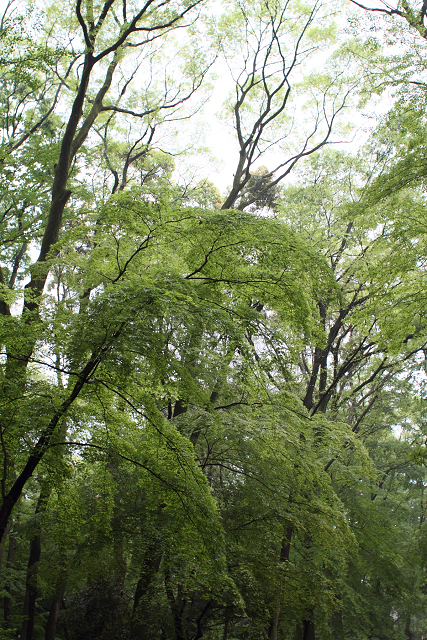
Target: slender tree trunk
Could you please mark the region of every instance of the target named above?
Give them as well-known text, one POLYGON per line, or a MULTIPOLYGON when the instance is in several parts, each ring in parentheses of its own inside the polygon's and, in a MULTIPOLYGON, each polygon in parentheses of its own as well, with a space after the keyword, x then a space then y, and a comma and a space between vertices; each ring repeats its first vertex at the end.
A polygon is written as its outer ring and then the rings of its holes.
MULTIPOLYGON (((113 535, 113 546, 114 568, 113 581, 115 594, 117 597, 117 607, 115 613, 116 623, 122 628, 123 612, 123 598, 124 586, 127 570, 127 564, 124 550, 124 546, 122 524, 122 513, 120 503, 116 497, 114 505, 112 521, 111 523, 113 535)), ((115 481, 117 481, 120 474, 116 466, 109 461, 105 466, 115 481)))
MULTIPOLYGON (((4 596, 4 619, 6 627, 10 627, 11 623, 12 615, 12 608, 11 587, 9 583, 5 586, 5 590, 8 594, 4 596)), ((14 553, 16 545, 16 539, 12 534, 9 539, 9 543, 8 550, 6 568, 9 570, 11 570, 13 566, 13 561, 14 553)))
POLYGON ((165 587, 167 598, 168 598, 174 622, 175 636, 176 640, 185 640, 185 636, 183 622, 183 612, 185 604, 185 600, 182 596, 182 586, 178 584, 178 591, 176 599, 171 582, 170 570, 165 570, 165 587))
POLYGON ((334 640, 344 640, 344 628, 342 615, 342 611, 337 611, 332 615, 331 625, 332 632, 334 640))
POLYGON ((24 603, 23 619, 20 637, 21 640, 32 640, 33 627, 34 627, 35 610, 38 588, 38 563, 40 559, 41 551, 41 542, 40 535, 38 534, 31 539, 26 581, 26 589, 24 603))
MULTIPOLYGON (((280 579, 280 583, 274 612, 272 620, 270 624, 268 635, 269 640, 278 640, 278 630, 280 618, 281 606, 281 601, 283 590, 283 578, 281 575, 280 579)), ((291 540, 293 532, 293 526, 290 525, 286 527, 285 536, 282 541, 280 556, 279 561, 283 563, 288 561, 290 552, 291 540)))
POLYGON ((297 624, 296 629, 295 636, 295 640, 315 640, 315 632, 314 621, 310 620, 303 619, 302 622, 297 624))
POLYGON ((409 640, 413 640, 413 634, 410 629, 410 624, 411 620, 409 615, 406 620, 405 630, 404 631, 405 635, 408 639, 409 640))
POLYGON ((227 640, 228 634, 228 629, 229 621, 227 617, 224 624, 224 626, 222 640, 227 640))
MULTIPOLYGON (((40 494, 37 503, 35 513, 35 522, 36 532, 30 542, 30 547, 26 579, 26 589, 24 601, 23 619, 20 640, 32 640, 38 591, 38 566, 41 555, 41 539, 39 531, 38 520, 40 515, 45 509, 52 491, 51 486, 44 481, 41 486, 40 494)), ((64 420, 61 425, 60 434, 61 439, 65 435, 66 427, 66 423, 64 420)))
POLYGON ((12 523, 10 521, 5 532, 5 536, 2 541, 0 545, 0 574, 3 563, 3 558, 7 540, 7 537, 10 531, 12 523))
MULTIPOLYGON (((197 629, 196 635, 194 636, 192 640, 198 640, 203 637, 203 634, 202 621, 204 617, 210 608, 212 604, 213 600, 209 600, 206 604, 196 621, 197 629)), ((226 623, 224 628, 224 632, 226 635, 226 628, 228 624, 228 619, 226 616, 226 623)), ((227 635, 223 636, 223 640, 227 637, 225 636, 227 635)))
POLYGON ((149 635, 149 631, 145 617, 140 605, 142 599, 147 593, 154 575, 158 572, 163 554, 160 544, 156 543, 147 549, 145 561, 136 587, 131 622, 131 627, 130 636, 131 640, 152 640, 149 635))
MULTIPOLYGON (((114 71, 119 59, 117 51, 109 65, 102 85, 83 124, 78 132, 78 127, 81 120, 91 73, 96 61, 89 49, 85 54, 80 81, 61 143, 59 157, 54 169, 54 175, 49 213, 41 243, 40 254, 31 269, 31 278, 24 288, 24 300, 23 317, 27 326, 38 320, 39 298, 42 294, 50 269, 48 259, 51 250, 58 241, 64 210, 72 192, 67 188, 70 168, 75 155, 85 140, 102 106, 102 100, 110 87, 114 71)), ((28 457, 25 465, 8 492, 3 494, 0 510, 0 542, 3 536, 13 509, 20 496, 25 485, 30 478, 47 449, 58 422, 75 399, 88 378, 83 371, 82 378, 77 382, 72 393, 55 414, 48 425, 43 431, 38 441, 28 457)), ((30 332, 30 336, 17 354, 13 349, 7 348, 6 369, 6 377, 8 381, 20 385, 25 379, 26 371, 35 343, 34 332, 30 332)), ((88 363, 87 367, 92 371, 94 367, 88 363)))
MULTIPOLYGON (((0 542, 3 537, 6 529, 13 509, 20 497, 26 483, 31 477, 37 466, 49 448, 57 428, 58 423, 63 420, 67 411, 79 394, 102 359, 105 348, 106 349, 105 345, 94 352, 88 362, 80 372, 74 385, 68 396, 57 409, 47 425, 42 432, 37 442, 28 457, 25 466, 4 498, 0 510, 0 542)), ((123 325, 112 335, 112 340, 116 339, 121 333, 123 325)))
POLYGON ((57 621, 60 608, 65 592, 67 580, 67 572, 62 568, 57 582, 55 594, 50 607, 49 614, 45 629, 45 640, 55 640, 57 621))
POLYGON ((303 620, 302 627, 303 631, 302 640, 315 640, 315 630, 314 621, 312 620, 303 620))

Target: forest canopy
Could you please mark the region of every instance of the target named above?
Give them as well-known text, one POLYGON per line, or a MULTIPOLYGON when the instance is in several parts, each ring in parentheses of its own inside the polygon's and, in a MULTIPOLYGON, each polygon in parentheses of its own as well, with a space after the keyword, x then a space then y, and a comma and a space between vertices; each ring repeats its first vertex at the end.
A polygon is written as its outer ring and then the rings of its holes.
POLYGON ((0 640, 420 640, 427 636, 426 422, 427 290, 426 178, 427 174, 427 2, 372 3, 283 0, 116 0, 54 3, 10 0, 0 17, 0 195, 0 640))

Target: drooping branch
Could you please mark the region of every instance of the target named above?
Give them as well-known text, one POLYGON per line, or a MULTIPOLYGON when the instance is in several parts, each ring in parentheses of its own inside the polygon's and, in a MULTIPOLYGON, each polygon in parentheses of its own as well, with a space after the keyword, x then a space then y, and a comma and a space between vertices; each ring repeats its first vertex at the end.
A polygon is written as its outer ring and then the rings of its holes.
POLYGON ((12 486, 3 499, 0 509, 0 541, 1 541, 7 526, 8 520, 15 505, 19 499, 25 485, 31 477, 40 462, 49 448, 57 426, 70 407, 93 375, 114 342, 120 336, 124 326, 123 322, 116 330, 109 341, 94 352, 84 367, 79 373, 77 379, 68 396, 61 404, 55 412, 42 432, 31 451, 23 468, 17 477, 12 486))

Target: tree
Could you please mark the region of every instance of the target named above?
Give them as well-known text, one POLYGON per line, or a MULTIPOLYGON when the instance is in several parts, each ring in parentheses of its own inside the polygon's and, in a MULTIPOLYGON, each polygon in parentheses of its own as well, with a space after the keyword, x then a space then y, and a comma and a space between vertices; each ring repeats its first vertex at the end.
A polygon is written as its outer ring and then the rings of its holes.
MULTIPOLYGON (((306 341, 299 358, 301 399, 312 416, 324 416, 337 425, 326 431, 324 423, 320 428, 313 425, 319 445, 341 439, 342 452, 324 459, 324 471, 333 475, 335 489, 341 498, 346 496, 348 489, 342 489, 340 483, 354 485, 344 468, 355 463, 351 453, 357 441, 365 442, 370 430, 365 426, 371 421, 378 402, 387 418, 383 428, 388 432, 392 421, 387 403, 383 401, 392 385, 400 386, 399 380, 405 371, 418 368, 417 355, 424 347, 425 339, 424 332, 407 307, 408 299, 412 298, 417 270, 407 251, 400 261, 396 235, 389 233, 390 210, 370 208, 369 196, 348 204, 348 199, 359 195, 363 166, 361 161, 341 154, 324 152, 322 156, 313 160, 305 172, 303 185, 290 187, 283 192, 283 213, 299 235, 306 235, 317 251, 325 254, 331 266, 339 292, 332 287, 326 297, 318 300, 318 312, 325 331, 324 342, 310 347, 306 341), (392 287, 387 286, 390 276, 390 253, 393 257, 392 287), (346 424, 353 435, 339 429, 340 422, 346 424), (378 214, 384 227, 378 225, 378 214)), ((320 611, 314 615, 309 603, 306 613, 311 616, 302 626, 309 634, 314 618, 321 624, 320 611)), ((338 584, 343 579, 341 574, 337 583, 337 604, 342 607, 343 595, 338 584)), ((372 471, 358 471, 356 486, 362 481, 360 475, 369 477, 372 471)), ((343 620, 335 632, 343 634, 343 620)), ((379 483, 382 487, 390 471, 385 476, 379 483)), ((371 457, 375 460, 375 449, 370 449, 371 457)), ((376 496, 378 492, 372 489, 369 495, 376 496)), ((379 479, 385 472, 379 468, 379 479)), ((313 541, 309 539, 309 548, 313 548, 313 541)), ((406 463, 410 466, 408 449, 406 463)))
MULTIPOLYGON (((82 638, 193 638, 332 638, 354 631, 356 604, 359 637, 409 634, 422 605, 422 573, 414 560, 420 519, 424 474, 414 461, 410 444, 392 433, 417 385, 409 375, 418 368, 425 344, 423 310, 416 302, 423 279, 419 183, 422 179, 403 139, 392 141, 396 152, 389 167, 383 157, 381 179, 363 159, 323 150, 354 86, 354 78, 341 76, 339 55, 323 73, 304 77, 300 70, 308 53, 319 53, 318 38, 335 36, 325 7, 288 4, 233 7, 221 21, 222 51, 233 67, 232 49, 243 51, 243 66, 237 70, 236 97, 230 102, 240 154, 231 190, 218 211, 218 192, 205 180, 190 189, 174 181, 174 161, 158 141, 159 132, 190 113, 185 108, 207 74, 212 58, 197 42, 213 32, 197 15, 198 3, 149 2, 142 7, 108 2, 100 7, 50 9, 59 39, 43 47, 7 12, 2 23, 19 63, 16 77, 4 69, 3 221, 1 337, 3 347, 1 414, 3 533, 11 548, 4 577, 5 631, 20 629, 21 638, 82 638), (292 92, 310 91, 307 135, 285 140, 283 157, 272 171, 254 166, 290 121, 292 92), (278 183, 307 156, 300 182, 281 190, 278 183), (399 215, 399 197, 410 203, 414 225, 408 229, 399 215), (162 62, 182 54, 182 76, 173 78, 162 62), (394 187, 402 167, 414 172, 405 192, 394 187), (190 54, 172 32, 179 26, 196 45, 190 54), (145 68, 144 85, 139 92, 131 90, 145 68), (399 593, 393 573, 398 575, 405 587, 399 593), (120 613, 113 621, 108 613, 113 606, 120 613), (75 35, 65 46, 59 36, 75 35), (387 545, 399 546, 389 558, 387 545), (163 68, 161 83, 153 71, 163 68)), ((391 143, 380 131, 374 141, 377 148, 391 143)))
MULTIPOLYGON (((80 3, 76 3, 74 16, 66 17, 78 28, 84 47, 81 53, 71 47, 68 65, 65 49, 55 52, 55 72, 44 60, 40 65, 40 80, 29 86, 28 96, 15 108, 14 117, 17 122, 7 146, 9 152, 16 151, 16 136, 21 150, 32 144, 48 123, 52 126, 53 111, 62 92, 69 88, 71 95, 69 114, 66 119, 64 133, 57 138, 58 155, 46 185, 45 200, 50 198, 49 213, 42 217, 47 205, 44 201, 30 202, 30 211, 36 221, 22 219, 28 205, 15 212, 15 204, 9 211, 13 222, 8 224, 8 231, 14 229, 9 250, 11 262, 9 284, 15 283, 19 268, 28 253, 29 239, 36 230, 40 236, 40 251, 38 258, 30 268, 31 278, 23 290, 23 314, 19 322, 10 311, 11 294, 3 295, 2 310, 7 324, 5 377, 6 407, 11 399, 15 403, 23 392, 26 371, 37 345, 43 343, 43 292, 55 258, 76 222, 64 218, 64 210, 72 194, 71 181, 76 182, 76 198, 88 198, 77 185, 83 160, 90 147, 83 146, 95 130, 101 138, 105 160, 114 180, 111 191, 122 190, 127 184, 129 168, 146 157, 162 113, 173 112, 192 95, 200 84, 208 65, 198 67, 195 72, 192 62, 189 89, 183 83, 174 90, 167 83, 163 94, 153 101, 150 90, 143 97, 143 105, 136 109, 123 102, 137 71, 131 71, 128 80, 119 87, 117 98, 108 98, 114 79, 121 70, 125 71, 130 52, 143 50, 151 63, 152 48, 159 38, 181 24, 199 2, 180 5, 150 3, 131 14, 129 6, 123 5, 120 19, 110 3, 105 4, 96 18, 90 6, 83 14, 80 3), (126 150, 121 180, 112 163, 112 151, 108 136, 112 115, 137 117, 143 122, 141 134, 126 150), (41 115, 28 117, 30 105, 42 90, 41 115), (72 72, 76 68, 79 74, 73 79, 72 72), (109 113, 105 124, 99 121, 109 113), (81 59, 83 67, 75 67, 81 59), (49 101, 49 91, 53 94, 49 101)), ((62 419, 121 332, 118 325, 105 341, 99 342, 85 358, 72 356, 72 377, 68 379, 67 390, 56 408, 50 410, 50 420, 36 429, 38 434, 31 451, 12 482, 14 470, 4 461, 5 483, 10 489, 4 491, 0 530, 4 532, 11 512, 25 485, 49 447, 53 435, 62 419)), ((278 30, 285 18, 267 8, 266 18, 272 46, 277 47, 278 30)), ((5 445, 8 461, 16 449, 16 434, 27 432, 20 425, 25 418, 14 416, 14 435, 5 445)), ((308 14, 306 26, 296 39, 295 57, 301 41, 317 10, 317 5, 308 14)), ((282 112, 287 100, 285 94, 279 111, 267 109, 269 124, 282 112)), ((97 281, 89 285, 81 297, 80 310, 84 313, 85 303, 97 281)), ((295 60, 273 93, 278 95, 287 82, 295 60)), ((92 245, 97 252, 97 239, 91 239, 83 251, 89 255, 92 245)), ((136 251, 135 256, 144 249, 149 239, 148 235, 136 251)), ((23 197, 27 190, 24 182, 18 186, 23 197)), ((126 264, 116 278, 119 283, 127 268, 126 264)), ((8 409, 4 408, 4 428, 8 420, 8 409)), ((5 13, 4 24, 6 29, 11 20, 5 13)), ((270 90, 265 75, 264 84, 267 95, 270 90)), ((329 136, 333 120, 326 128, 329 136)), ((3 164, 6 173, 12 168, 3 164)), ((237 191, 248 182, 246 178, 237 191)), ((232 203, 229 198, 224 208, 232 203)), ((10 80, 6 73, 5 82, 10 80)))
MULTIPOLYGON (((58 141, 58 156, 55 162, 51 187, 49 210, 41 231, 39 256, 31 269, 31 279, 24 287, 23 314, 20 326, 21 339, 12 346, 9 338, 6 343, 7 358, 5 369, 6 398, 14 398, 20 395, 26 369, 40 334, 43 324, 40 314, 40 301, 51 267, 50 257, 58 252, 59 233, 64 229, 63 218, 64 209, 72 193, 69 187, 70 175, 77 155, 102 112, 123 112, 118 104, 105 104, 114 77, 127 50, 149 48, 154 41, 180 24, 182 20, 199 2, 180 5, 147 3, 138 11, 128 14, 129 8, 123 3, 121 18, 117 17, 110 3, 106 3, 95 17, 93 6, 88 6, 83 16, 79 1, 75 7, 75 18, 79 25, 83 42, 82 52, 73 57, 72 66, 82 59, 81 73, 76 80, 76 88, 63 135, 58 141), (97 69, 104 74, 100 79, 95 76, 97 69)), ((38 436, 26 461, 9 489, 4 491, 2 507, 0 511, 0 531, 3 536, 12 509, 18 500, 23 488, 48 448, 53 434, 62 417, 79 394, 83 386, 97 367, 107 348, 105 344, 96 348, 85 362, 75 363, 78 368, 74 384, 70 379, 69 390, 58 407, 51 414, 50 420, 38 428, 38 436)), ((176 95, 170 102, 167 88, 162 103, 144 107, 138 117, 146 117, 155 112, 175 107, 190 95, 176 95)), ((35 125, 29 128, 22 118, 14 128, 22 141, 29 139, 35 125)), ((7 298, 2 301, 3 314, 11 325, 16 325, 7 298)), ((52 110, 52 103, 36 124, 45 122, 52 110)), ((58 93, 71 71, 67 70, 63 79, 60 74, 58 93)), ((12 457, 13 445, 11 440, 5 447, 12 446, 7 458, 12 457)), ((4 460, 4 473, 8 476, 11 472, 4 460)), ((30 88, 31 100, 39 87, 30 88)), ((10 151, 14 150, 13 138, 8 144, 10 151)), ((27 106, 15 115, 15 121, 22 111, 27 112, 27 106)), ((114 341, 119 334, 119 330, 109 339, 114 341)), ((23 242, 24 251, 28 244, 24 237, 23 242)), ((9 420, 4 416, 3 429, 9 420)), ((3 19, 7 28, 7 16, 3 19)), ((17 256, 14 261, 19 265, 17 256)), ((45 82, 41 85, 45 91, 45 82)))

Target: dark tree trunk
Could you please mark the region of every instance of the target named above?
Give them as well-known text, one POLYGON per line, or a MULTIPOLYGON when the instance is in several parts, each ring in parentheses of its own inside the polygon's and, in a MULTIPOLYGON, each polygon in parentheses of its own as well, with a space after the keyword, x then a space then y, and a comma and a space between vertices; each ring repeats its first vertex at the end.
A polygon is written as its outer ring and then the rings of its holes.
POLYGON ((55 594, 50 607, 49 614, 45 629, 45 640, 55 640, 57 621, 59 612, 64 595, 66 587, 67 576, 65 571, 61 570, 61 573, 57 583, 55 594))
POLYGON ((23 619, 20 638, 22 640, 32 640, 35 614, 35 610, 38 588, 38 563, 40 559, 41 551, 41 544, 40 535, 35 535, 30 542, 30 550, 27 570, 26 585, 26 589, 24 603, 23 619))
POLYGON ((171 581, 170 571, 168 569, 165 573, 165 588, 171 609, 174 623, 175 635, 176 640, 185 640, 185 637, 183 621, 183 613, 185 604, 185 600, 182 596, 182 586, 178 584, 178 591, 176 599, 175 597, 171 581))
POLYGON ((344 640, 344 629, 343 624, 342 615, 341 611, 335 611, 331 618, 329 625, 331 630, 331 634, 334 640, 344 640))
MULTIPOLYGON (((203 637, 202 619, 208 611, 212 604, 212 600, 209 600, 203 609, 200 615, 196 620, 197 630, 196 634, 193 640, 198 640, 203 637)), ((228 619, 226 616, 226 623, 225 621, 223 640, 226 640, 227 634, 228 623, 228 619)))
MULTIPOLYGON (((278 640, 278 629, 280 617, 281 603, 281 598, 283 589, 283 585, 281 580, 274 613, 269 629, 268 634, 269 640, 278 640)), ((284 538, 282 539, 281 550, 279 559, 281 563, 288 561, 290 552, 292 533, 293 535, 293 526, 289 525, 286 529, 284 538)))
POLYGON ((9 522, 5 532, 5 536, 0 544, 0 574, 3 563, 4 552, 6 547, 7 537, 10 531, 11 527, 11 522, 9 522))
MULTIPOLYGON (((71 194, 67 186, 70 167, 78 150, 84 142, 94 121, 99 113, 103 99, 111 84, 112 74, 118 61, 116 54, 108 68, 104 83, 98 92, 91 110, 82 127, 77 131, 81 119, 92 69, 96 62, 89 49, 85 55, 79 86, 62 140, 58 161, 55 166, 49 213, 41 244, 40 253, 31 272, 31 278, 24 288, 24 305, 23 316, 27 324, 31 324, 38 316, 39 306, 38 297, 42 294, 49 272, 49 264, 47 259, 52 248, 58 240, 64 211, 71 194)), ((57 424, 68 408, 73 403, 79 392, 86 382, 87 376, 83 376, 76 384, 70 396, 56 413, 42 433, 37 443, 29 455, 26 463, 7 494, 3 495, 3 499, 0 509, 0 542, 3 537, 13 509, 20 497, 24 486, 31 477, 40 460, 45 454, 57 424)), ((25 379, 25 372, 35 344, 35 337, 30 337, 20 353, 16 354, 8 349, 6 364, 6 376, 9 380, 20 383, 25 379)))
MULTIPOLYGON (((4 596, 4 619, 6 627, 10 627, 11 623, 12 613, 12 606, 11 589, 10 584, 5 585, 5 590, 8 594, 4 596)), ((7 558, 7 562, 6 566, 8 570, 12 569, 13 565, 13 560, 16 543, 15 537, 12 534, 9 539, 9 542, 7 558)))
POLYGON ((410 629, 410 623, 411 621, 409 615, 406 620, 405 631, 404 629, 405 635, 408 639, 409 640, 413 640, 413 634, 410 629))
MULTIPOLYGON (((4 498, 0 510, 0 541, 1 541, 7 528, 10 516, 15 505, 18 501, 22 493, 23 488, 32 475, 40 461, 49 449, 53 437, 59 423, 64 421, 64 417, 69 408, 77 397, 98 365, 102 358, 103 348, 101 347, 94 353, 80 372, 74 385, 68 396, 55 412, 48 424, 44 429, 28 457, 25 466, 4 498)), ((122 326, 113 335, 114 340, 121 334, 122 326)))
POLYGON ((312 620, 303 620, 302 627, 303 631, 302 640, 315 640, 315 630, 314 621, 312 620))
POLYGON ((154 575, 158 572, 163 553, 160 544, 153 545, 147 549, 146 558, 136 588, 132 613, 130 637, 131 640, 153 640, 148 636, 149 630, 145 619, 144 613, 141 609, 140 604, 142 599, 147 593, 154 575))
MULTIPOLYGON (((38 565, 41 554, 41 540, 40 535, 37 530, 30 542, 30 546, 29 557, 27 566, 26 587, 24 602, 23 619, 20 640, 32 640, 34 624, 37 594, 38 596, 38 565)), ((36 525, 38 528, 37 519, 40 513, 45 510, 48 501, 51 493, 51 487, 44 482, 37 502, 35 513, 36 525)), ((65 421, 62 426, 63 431, 65 428, 65 421)))
POLYGON ((228 629, 229 621, 227 617, 224 624, 224 627, 222 640, 227 640, 228 634, 228 629))

